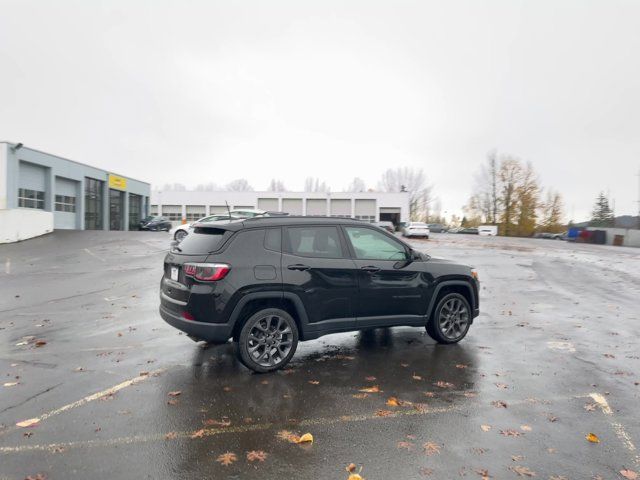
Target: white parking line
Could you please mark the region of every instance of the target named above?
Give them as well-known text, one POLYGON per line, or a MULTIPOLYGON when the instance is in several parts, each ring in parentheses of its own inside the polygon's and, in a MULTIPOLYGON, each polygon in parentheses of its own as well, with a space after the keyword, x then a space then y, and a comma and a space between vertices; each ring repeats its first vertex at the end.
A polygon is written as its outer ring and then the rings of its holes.
MULTIPOLYGON (((634 454, 634 462, 636 465, 640 465, 640 455, 635 454, 636 448, 631 438, 621 424, 611 420, 611 425, 617 436, 621 441, 627 450, 634 454)), ((604 414, 613 418, 613 412, 604 396, 597 393, 592 393, 589 395, 598 405, 604 414)))
POLYGON ((7 429, 0 433, 0 435, 16 430, 19 423, 27 422, 30 424, 37 424, 42 422, 53 416, 57 415, 64 412, 81 406, 98 399, 117 392, 125 388, 139 383, 145 380, 151 376, 156 375, 166 370, 164 369, 159 369, 148 373, 148 375, 141 375, 129 380, 123 382, 114 386, 87 396, 81 399, 48 412, 36 417, 18 422, 16 422, 16 426, 7 429))

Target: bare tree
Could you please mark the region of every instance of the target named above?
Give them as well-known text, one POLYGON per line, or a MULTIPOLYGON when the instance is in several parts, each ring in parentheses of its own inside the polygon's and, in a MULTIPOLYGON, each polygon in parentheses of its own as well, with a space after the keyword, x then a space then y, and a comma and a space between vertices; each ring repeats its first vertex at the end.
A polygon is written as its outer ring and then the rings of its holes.
POLYGON ((208 191, 206 192, 213 191, 217 191, 221 190, 219 186, 212 182, 208 182, 210 183, 202 184, 198 184, 195 188, 196 191, 208 191))
POLYGON ((422 220, 427 221, 428 216, 432 199, 431 192, 431 186, 427 185, 426 178, 422 169, 416 169, 412 167, 399 167, 395 169, 389 169, 383 173, 382 177, 378 184, 379 190, 387 192, 408 192, 410 204, 410 216, 412 220, 422 220))
POLYGON ((246 179, 237 179, 228 183, 225 188, 229 191, 254 191, 253 187, 250 185, 246 179))
POLYGON ((272 179, 269 185, 268 190, 268 191, 275 192, 285 192, 286 188, 284 184, 281 180, 273 179, 272 179))
POLYGON ((563 203, 561 195, 559 192, 548 189, 546 196, 546 200, 542 202, 540 207, 541 211, 540 215, 541 219, 540 225, 545 232, 558 233, 564 230, 564 225, 562 224, 563 210, 563 203))
POLYGON ((171 184, 165 184, 163 188, 164 191, 186 191, 186 187, 184 184, 178 183, 175 183, 171 184))
POLYGON ((345 191, 348 192, 363 192, 367 191, 367 188, 365 183, 362 179, 358 177, 354 177, 353 179, 345 191))
POLYGON ((304 190, 306 192, 319 192, 326 193, 330 192, 330 189, 324 181, 320 182, 319 178, 307 177, 305 181, 305 185, 304 190))
POLYGON ((498 155, 496 150, 492 150, 487 155, 487 159, 486 163, 482 165, 479 172, 475 176, 474 181, 473 201, 467 206, 470 207, 473 202, 474 215, 482 217, 482 221, 493 224, 498 222, 499 208, 500 204, 499 179, 499 163, 498 155))

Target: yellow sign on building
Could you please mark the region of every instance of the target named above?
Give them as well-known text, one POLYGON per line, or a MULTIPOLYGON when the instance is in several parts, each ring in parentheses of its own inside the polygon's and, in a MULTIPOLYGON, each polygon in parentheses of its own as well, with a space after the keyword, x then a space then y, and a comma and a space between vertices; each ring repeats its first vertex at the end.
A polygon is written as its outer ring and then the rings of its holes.
POLYGON ((109 174, 109 188, 111 188, 121 190, 126 190, 127 185, 127 181, 126 178, 118 176, 111 174, 109 174))

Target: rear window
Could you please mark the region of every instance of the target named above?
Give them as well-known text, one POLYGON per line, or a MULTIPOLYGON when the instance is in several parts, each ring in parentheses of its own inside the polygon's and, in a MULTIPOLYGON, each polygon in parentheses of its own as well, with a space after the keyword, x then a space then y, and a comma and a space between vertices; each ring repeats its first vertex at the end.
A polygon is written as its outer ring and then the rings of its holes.
POLYGON ((178 246, 182 254, 204 254, 218 250, 231 234, 232 233, 224 229, 196 227, 182 241, 178 246))

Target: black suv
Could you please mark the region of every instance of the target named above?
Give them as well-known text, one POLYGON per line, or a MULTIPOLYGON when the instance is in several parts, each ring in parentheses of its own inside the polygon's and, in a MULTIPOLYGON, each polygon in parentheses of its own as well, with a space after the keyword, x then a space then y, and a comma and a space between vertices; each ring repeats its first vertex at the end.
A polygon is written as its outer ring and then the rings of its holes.
POLYGON ((357 220, 322 217, 260 217, 222 224, 195 224, 193 233, 172 248, 165 259, 160 295, 160 313, 163 319, 195 340, 224 343, 233 337, 241 362, 256 372, 268 372, 285 366, 294 354, 299 340, 308 340, 332 333, 391 326, 424 326, 431 337, 440 343, 449 344, 461 341, 479 311, 479 286, 476 273, 470 267, 422 254, 383 229, 357 220))

